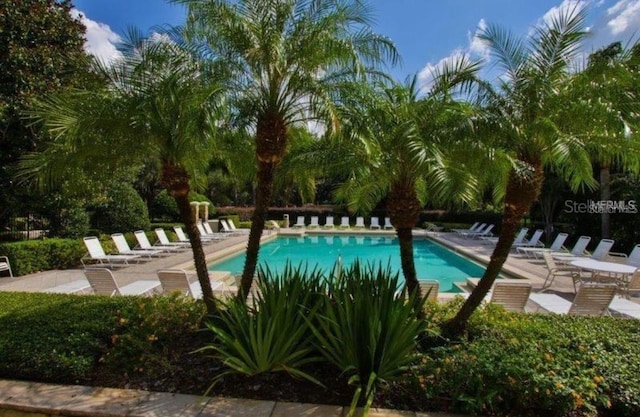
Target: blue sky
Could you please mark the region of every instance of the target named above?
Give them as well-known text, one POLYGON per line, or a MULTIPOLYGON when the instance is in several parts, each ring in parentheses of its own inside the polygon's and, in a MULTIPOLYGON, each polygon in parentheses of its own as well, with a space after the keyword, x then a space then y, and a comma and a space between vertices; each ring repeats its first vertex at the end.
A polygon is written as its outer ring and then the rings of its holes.
MULTIPOLYGON (((395 42, 403 61, 401 66, 390 70, 395 77, 402 80, 408 75, 422 72, 424 79, 428 71, 451 57, 461 53, 467 53, 477 58, 487 53, 473 35, 480 26, 487 23, 496 23, 520 35, 526 35, 529 29, 560 9, 575 4, 589 8, 589 25, 592 35, 585 47, 585 54, 614 40, 627 42, 638 37, 640 29, 640 0, 406 0, 369 0, 375 19, 374 31, 389 37, 395 42)), ((153 26, 165 24, 177 25, 183 23, 185 12, 181 6, 173 5, 164 0, 74 0, 73 4, 83 16, 88 29, 86 49, 107 60, 115 54, 113 45, 128 26, 135 26, 149 32, 153 26)))

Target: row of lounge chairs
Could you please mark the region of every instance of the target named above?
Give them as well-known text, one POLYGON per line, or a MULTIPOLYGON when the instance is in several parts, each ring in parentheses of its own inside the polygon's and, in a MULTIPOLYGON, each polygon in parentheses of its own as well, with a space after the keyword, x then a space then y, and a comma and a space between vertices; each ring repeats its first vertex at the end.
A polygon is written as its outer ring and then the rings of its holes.
MULTIPOLYGON (((107 255, 104 250, 98 238, 94 236, 86 237, 83 240, 88 252, 81 260, 83 266, 96 265, 108 266, 125 265, 146 261, 156 257, 163 256, 190 248, 190 241, 180 226, 174 226, 174 231, 179 241, 174 242, 170 241, 164 229, 158 228, 154 229, 157 239, 155 243, 151 244, 145 232, 141 230, 133 232, 138 243, 132 250, 122 233, 116 233, 111 235, 118 253, 107 255)), ((215 233, 207 222, 198 223, 197 226, 203 243, 215 242, 234 234, 244 233, 234 226, 232 221, 220 220, 224 231, 220 233, 215 233)))
MULTIPOLYGON (((305 216, 298 216, 296 222, 292 227, 297 228, 321 228, 332 229, 336 228, 334 221, 334 216, 327 216, 323 225, 320 225, 319 220, 319 216, 311 216, 309 225, 308 223, 307 225, 305 216)), ((381 226, 380 222, 378 217, 371 217, 370 220, 369 229, 389 229, 394 230, 389 217, 384 217, 384 224, 381 226)), ((342 215, 340 225, 336 226, 341 229, 350 229, 351 227, 349 216, 343 216, 342 215)), ((365 229, 366 227, 364 217, 358 216, 356 220, 354 228, 359 229, 365 229)))
MULTIPOLYGON (((500 305, 509 311, 524 312, 529 299, 548 312, 559 314, 599 316, 612 312, 629 317, 640 319, 640 305, 617 295, 617 287, 613 285, 589 284, 581 286, 573 300, 569 301, 555 294, 548 294, 532 293, 532 284, 525 282, 509 282, 497 281, 485 299, 489 302, 500 305)), ((438 294, 439 285, 438 281, 421 281, 421 293, 430 300, 435 300, 438 294)))

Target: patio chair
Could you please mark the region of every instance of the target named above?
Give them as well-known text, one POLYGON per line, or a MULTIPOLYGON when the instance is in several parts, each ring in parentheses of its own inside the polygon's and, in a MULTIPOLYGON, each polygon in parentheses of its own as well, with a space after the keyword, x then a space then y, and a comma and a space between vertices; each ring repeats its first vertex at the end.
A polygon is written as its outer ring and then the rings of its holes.
POLYGON ((530 299, 542 308, 547 311, 558 314, 580 315, 593 316, 600 316, 607 313, 617 291, 617 286, 613 285, 596 285, 586 284, 581 286, 574 298, 573 303, 555 294, 546 294, 534 293, 530 295, 530 299))
POLYGON ((419 280, 420 289, 422 297, 426 297, 427 301, 437 301, 439 290, 439 282, 435 280, 419 280))
POLYGON ((357 217, 356 218, 356 223, 354 227, 356 228, 360 228, 364 229, 365 227, 364 221, 364 217, 359 216, 357 217))
POLYGON ((334 216, 327 216, 323 227, 326 228, 334 229, 335 228, 334 221, 334 216))
MULTIPOLYGON (((527 247, 518 247, 517 252, 524 255, 528 257, 533 257, 537 258, 544 252, 561 252, 564 247, 564 243, 569 234, 565 233, 559 233, 554 240, 549 248, 527 247)), ((567 253, 569 251, 565 249, 567 253)))
POLYGON ((377 217, 371 217, 370 222, 370 229, 376 229, 380 230, 381 228, 380 224, 379 223, 379 218, 377 217))
POLYGON ((159 241, 156 243, 166 247, 173 247, 177 248, 188 249, 191 245, 187 242, 170 242, 163 228, 158 228, 154 229, 159 241))
POLYGON ((493 286, 490 302, 500 305, 509 311, 524 312, 528 300, 533 286, 529 283, 523 282, 496 282, 493 286))
POLYGON ((4 271, 8 271, 11 278, 13 278, 13 275, 9 260, 7 256, 0 256, 0 272, 4 271))
POLYGON ((226 220, 229 227, 233 233, 241 234, 245 233, 249 233, 251 231, 248 229, 241 229, 236 227, 234 221, 230 218, 226 219, 226 220))
POLYGON ((298 216, 297 219, 296 223, 292 226, 295 228, 297 227, 301 228, 305 228, 306 227, 305 220, 305 216, 298 216))
MULTIPOLYGON (((178 291, 185 295, 195 299, 202 299, 202 289, 198 281, 191 283, 187 272, 183 270, 172 270, 164 270, 156 271, 163 290, 163 294, 170 294, 171 292, 178 291)), ((211 282, 212 291, 225 285, 220 281, 215 282, 211 282)))
POLYGON ((317 216, 311 216, 310 220, 310 224, 307 226, 310 228, 318 228, 320 227, 319 222, 319 217, 317 216))
POLYGON ((350 225, 349 218, 348 216, 344 216, 342 217, 341 218, 341 223, 339 227, 343 229, 350 229, 350 225))
MULTIPOLYGON (((526 235, 528 232, 528 228, 522 227, 516 236, 516 237, 512 245, 512 249, 514 245, 520 244, 526 242, 526 235)), ((483 242, 497 243, 498 239, 498 237, 490 237, 482 236, 481 239, 483 242)))
POLYGON ((146 234, 143 230, 139 230, 134 232, 134 236, 135 236, 138 243, 135 249, 152 250, 162 250, 166 252, 179 252, 185 249, 184 248, 171 245, 167 246, 159 244, 151 245, 146 234))
POLYGON ((138 255, 142 257, 150 258, 154 256, 161 256, 164 252, 163 250, 150 248, 148 249, 132 249, 130 248, 126 239, 122 233, 115 233, 111 235, 111 236, 114 243, 119 254, 124 255, 138 255))
POLYGON ((625 298, 618 295, 613 298, 613 300, 609 306, 609 310, 625 316, 630 317, 637 319, 640 319, 640 304, 625 298))
POLYGON ((544 247, 544 244, 540 240, 544 232, 541 228, 534 231, 534 232, 531 238, 527 240, 528 239, 524 239, 520 242, 513 242, 512 248, 517 249, 523 247, 544 247))
MULTIPOLYGON (((197 223, 196 226, 198 230, 201 242, 204 243, 208 243, 214 240, 218 240, 216 237, 208 235, 204 229, 201 224, 197 223)), ((173 229, 176 234, 179 243, 184 243, 190 245, 190 241, 186 234, 181 226, 173 226, 173 229)))
POLYGON ((385 217, 384 220, 384 224, 383 228, 386 230, 387 229, 394 229, 393 225, 391 224, 390 217, 385 217))
POLYGON ((426 232, 432 232, 436 235, 438 235, 444 228, 441 226, 437 226, 436 224, 432 223, 428 223, 426 228, 425 229, 426 232))
POLYGON ((586 248, 592 237, 586 236, 580 236, 578 240, 573 247, 570 252, 550 252, 552 256, 557 257, 572 258, 581 257, 589 252, 586 252, 586 248))
POLYGON ((226 219, 221 219, 220 218, 219 223, 222 229, 221 231, 222 233, 230 235, 233 234, 233 231, 229 225, 226 219))
POLYGON ((115 264, 127 264, 131 261, 138 261, 141 257, 138 255, 106 255, 102 246, 98 238, 93 236, 83 238, 83 241, 88 251, 86 255, 81 258, 81 262, 83 266, 94 265, 107 265, 112 266, 115 264))
POLYGON ((95 294, 112 296, 117 295, 149 295, 155 291, 160 287, 160 282, 153 280, 142 280, 136 281, 121 287, 117 283, 111 271, 105 268, 93 268, 91 269, 86 269, 84 273, 95 294))
POLYGON ((580 270, 576 267, 565 265, 557 265, 551 252, 542 252, 542 256, 545 261, 548 272, 542 287, 538 292, 543 292, 550 288, 553 282, 557 276, 570 277, 574 284, 574 290, 575 288, 575 283, 581 279, 580 270))
POLYGON ((626 264, 631 266, 635 266, 640 268, 640 243, 634 247, 634 248, 629 255, 623 253, 609 252, 604 260, 604 261, 621 263, 626 264))
POLYGON ((486 223, 475 222, 472 226, 466 229, 456 228, 451 230, 454 232, 458 234, 460 234, 466 232, 474 232, 478 230, 482 227, 486 227, 486 223))
POLYGON ((473 239, 490 236, 492 235, 491 231, 495 226, 494 224, 490 224, 483 229, 476 232, 465 232, 461 234, 463 238, 468 239, 473 239))

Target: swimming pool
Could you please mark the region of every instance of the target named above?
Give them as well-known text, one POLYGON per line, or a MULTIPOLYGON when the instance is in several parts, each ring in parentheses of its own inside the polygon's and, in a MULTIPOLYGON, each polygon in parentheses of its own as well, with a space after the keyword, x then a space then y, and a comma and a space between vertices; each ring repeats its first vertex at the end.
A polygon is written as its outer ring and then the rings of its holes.
MULTIPOLYGON (((398 242, 396 237, 329 235, 320 236, 288 237, 281 236, 261 246, 259 260, 259 265, 268 267, 273 271, 281 271, 288 260, 293 266, 306 262, 309 268, 318 267, 326 271, 333 267, 339 255, 344 265, 350 265, 357 257, 362 263, 389 264, 393 272, 399 272, 402 278, 398 242)), ((464 282, 467 277, 481 277, 485 268, 428 239, 414 240, 414 259, 418 278, 422 280, 433 279, 440 281, 440 291, 458 292, 454 282, 464 282)), ((242 253, 208 266, 211 271, 229 271, 235 274, 242 273, 246 254, 242 253)))

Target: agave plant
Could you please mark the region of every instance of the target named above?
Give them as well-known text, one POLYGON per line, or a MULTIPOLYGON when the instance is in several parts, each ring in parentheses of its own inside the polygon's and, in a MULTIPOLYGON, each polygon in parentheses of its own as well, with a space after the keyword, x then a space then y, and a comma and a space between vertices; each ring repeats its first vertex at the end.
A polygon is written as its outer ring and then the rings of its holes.
POLYGON ((314 321, 308 319, 318 348, 329 362, 335 365, 350 376, 348 382, 356 387, 348 415, 353 415, 358 404, 363 402, 365 415, 371 406, 377 386, 398 377, 412 361, 418 337, 425 328, 425 322, 416 318, 415 309, 423 307, 425 300, 413 291, 407 299, 406 287, 401 292, 397 289, 404 287, 399 281, 399 273, 392 273, 389 267, 369 265, 365 266, 355 261, 350 267, 333 269, 328 279, 330 286, 328 296, 332 302, 323 304, 314 321))

